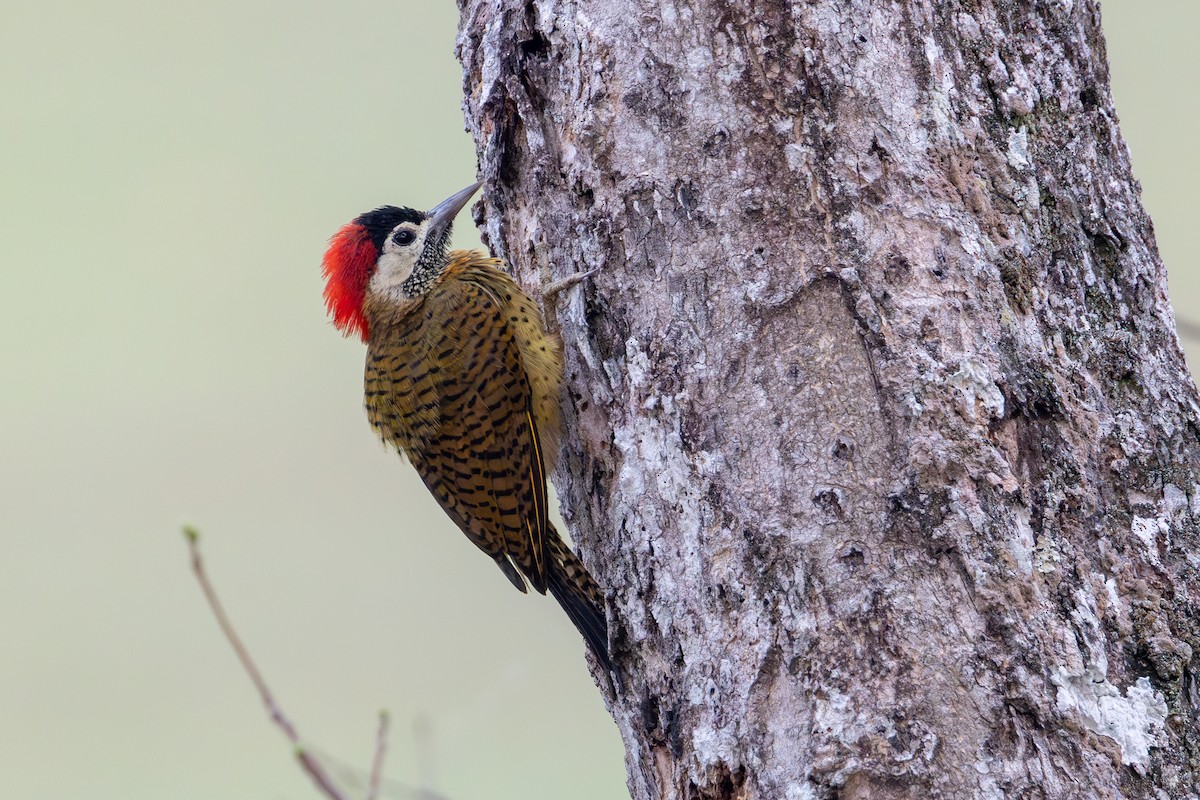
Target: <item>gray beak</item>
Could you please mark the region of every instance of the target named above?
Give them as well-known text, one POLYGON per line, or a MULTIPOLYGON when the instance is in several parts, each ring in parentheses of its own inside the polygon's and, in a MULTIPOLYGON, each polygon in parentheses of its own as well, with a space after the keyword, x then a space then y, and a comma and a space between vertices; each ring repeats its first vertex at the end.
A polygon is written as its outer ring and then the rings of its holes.
POLYGON ((429 221, 429 235, 432 239, 438 232, 449 228, 459 212, 469 201, 478 189, 482 186, 483 182, 478 181, 451 196, 437 205, 426 214, 429 221))

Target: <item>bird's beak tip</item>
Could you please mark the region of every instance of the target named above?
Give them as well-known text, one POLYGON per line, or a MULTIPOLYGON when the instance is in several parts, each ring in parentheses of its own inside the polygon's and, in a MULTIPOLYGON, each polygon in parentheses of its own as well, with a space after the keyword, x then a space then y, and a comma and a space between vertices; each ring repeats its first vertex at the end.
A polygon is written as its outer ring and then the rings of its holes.
POLYGON ((440 203, 427 213, 432 226, 448 225, 453 222, 454 218, 483 184, 483 181, 478 181, 455 193, 440 203))

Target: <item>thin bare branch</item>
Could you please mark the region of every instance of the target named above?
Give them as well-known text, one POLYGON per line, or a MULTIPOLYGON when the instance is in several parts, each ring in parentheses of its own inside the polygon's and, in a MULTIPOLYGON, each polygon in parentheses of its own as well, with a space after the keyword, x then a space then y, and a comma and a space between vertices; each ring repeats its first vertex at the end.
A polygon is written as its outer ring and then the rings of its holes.
POLYGON ((381 710, 379 717, 379 725, 376 740, 376 747, 370 777, 367 800, 377 800, 382 772, 382 768, 386 749, 389 724, 389 716, 386 710, 381 710))
MULTIPOLYGON (((370 775, 365 769, 346 762, 331 754, 311 745, 310 750, 321 762, 340 785, 355 793, 361 792, 365 794, 370 781, 370 775)), ((378 793, 379 800, 389 798, 421 800, 451 800, 447 796, 428 788, 428 784, 415 785, 381 776, 378 793)))
POLYGON ((245 646, 236 632, 207 576, 198 544, 199 532, 193 526, 183 526, 183 532, 189 546, 193 571, 218 624, 256 688, 273 721, 282 730, 294 747, 297 760, 319 789, 332 800, 348 800, 336 787, 319 761, 305 749, 294 726, 282 711, 245 646))

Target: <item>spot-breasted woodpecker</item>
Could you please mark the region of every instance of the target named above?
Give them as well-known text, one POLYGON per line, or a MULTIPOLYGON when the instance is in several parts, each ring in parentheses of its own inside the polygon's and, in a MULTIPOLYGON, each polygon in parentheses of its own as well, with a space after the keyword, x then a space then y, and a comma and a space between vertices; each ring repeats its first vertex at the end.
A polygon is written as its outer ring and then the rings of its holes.
POLYGON ((359 335, 366 342, 365 405, 370 424, 382 439, 406 455, 442 508, 474 544, 491 557, 516 588, 525 593, 527 580, 539 594, 549 589, 605 667, 610 669, 603 596, 591 575, 558 534, 548 517, 546 474, 553 461, 560 432, 559 394, 563 368, 560 340, 545 331, 539 309, 506 272, 503 263, 476 251, 446 250, 453 221, 481 184, 475 183, 426 212, 388 205, 362 214, 336 232, 324 257, 325 300, 335 325, 347 335, 359 335))

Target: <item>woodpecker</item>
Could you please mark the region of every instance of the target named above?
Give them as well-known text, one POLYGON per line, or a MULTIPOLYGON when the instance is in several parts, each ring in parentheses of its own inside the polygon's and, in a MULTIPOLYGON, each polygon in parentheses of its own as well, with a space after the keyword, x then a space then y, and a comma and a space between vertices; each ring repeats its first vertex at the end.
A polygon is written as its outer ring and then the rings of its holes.
POLYGON ((511 278, 500 261, 476 251, 447 250, 453 220, 481 185, 478 181, 426 212, 388 205, 362 214, 336 232, 323 259, 324 296, 333 324, 347 336, 360 336, 366 344, 365 403, 369 423, 382 439, 406 456, 444 511, 477 547, 490 556, 518 590, 551 591, 603 666, 611 672, 602 592, 582 563, 561 538, 548 518, 546 472, 553 463, 560 434, 559 394, 563 370, 561 343, 545 331, 539 308, 511 278))

